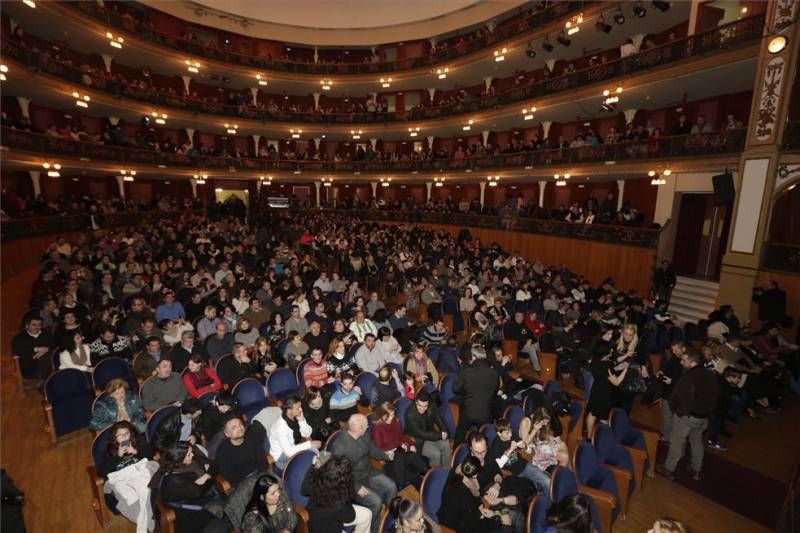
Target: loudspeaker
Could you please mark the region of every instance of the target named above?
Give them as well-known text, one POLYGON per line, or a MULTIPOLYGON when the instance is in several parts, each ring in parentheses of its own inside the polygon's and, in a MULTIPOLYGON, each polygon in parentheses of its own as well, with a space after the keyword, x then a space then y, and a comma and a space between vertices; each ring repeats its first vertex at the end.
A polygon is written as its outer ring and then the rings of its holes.
POLYGON ((732 173, 727 172, 723 174, 713 176, 712 178, 715 200, 719 203, 732 203, 735 198, 735 191, 732 173))

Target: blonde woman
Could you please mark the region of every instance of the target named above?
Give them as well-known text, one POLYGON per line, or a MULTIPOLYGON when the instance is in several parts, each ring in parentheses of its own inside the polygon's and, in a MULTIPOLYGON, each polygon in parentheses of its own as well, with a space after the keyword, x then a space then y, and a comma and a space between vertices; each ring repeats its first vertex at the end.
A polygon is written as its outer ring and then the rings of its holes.
POLYGON ((636 356, 637 352, 639 338, 638 337, 638 329, 636 325, 632 324, 627 324, 622 327, 622 332, 618 340, 616 347, 616 351, 618 355, 624 355, 629 358, 632 358, 636 356))

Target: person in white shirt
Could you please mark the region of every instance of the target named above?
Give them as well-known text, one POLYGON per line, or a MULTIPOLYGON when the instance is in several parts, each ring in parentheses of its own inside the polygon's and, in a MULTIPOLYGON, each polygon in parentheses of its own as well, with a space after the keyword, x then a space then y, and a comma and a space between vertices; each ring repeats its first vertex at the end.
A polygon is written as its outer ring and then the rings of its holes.
POLYGON ((390 363, 403 364, 402 348, 398 340, 393 335, 389 327, 381 327, 378 332, 377 341, 378 345, 383 349, 386 361, 390 363))
POLYGON ((86 372, 93 372, 94 368, 91 364, 90 349, 88 345, 84 344, 84 338, 80 332, 75 332, 70 340, 66 349, 60 353, 60 369, 74 368, 86 372))
POLYGON ((377 329, 372 321, 365 318, 365 314, 363 310, 358 310, 355 315, 355 320, 350 324, 349 328, 355 336, 358 342, 364 342, 365 334, 371 333, 373 336, 377 334, 377 329))
POLYGON ((363 371, 377 375, 378 370, 388 362, 386 353, 384 351, 382 345, 377 343, 375 334, 367 333, 364 338, 364 343, 356 352, 355 357, 357 366, 363 371))
POLYGON ((332 284, 328 277, 327 272, 322 272, 317 280, 314 282, 313 287, 319 288, 323 294, 326 294, 332 291, 332 284))
POLYGON ((317 450, 321 448, 322 443, 317 440, 302 440, 310 437, 312 430, 311 426, 306 422, 303 412, 301 399, 291 396, 284 401, 282 416, 272 424, 269 433, 270 454, 275 462, 275 466, 282 470, 290 458, 297 453, 309 449, 317 450))

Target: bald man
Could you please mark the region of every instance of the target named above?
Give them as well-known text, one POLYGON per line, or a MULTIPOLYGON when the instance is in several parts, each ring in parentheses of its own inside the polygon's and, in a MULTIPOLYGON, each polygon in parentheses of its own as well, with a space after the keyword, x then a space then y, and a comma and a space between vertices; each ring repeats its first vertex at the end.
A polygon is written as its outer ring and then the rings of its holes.
POLYGON ((386 475, 372 467, 370 460, 372 458, 384 461, 390 461, 394 459, 394 451, 385 452, 375 446, 368 435, 368 422, 366 416, 359 414, 353 414, 347 421, 347 431, 342 433, 332 446, 332 454, 348 457, 353 466, 356 496, 355 503, 369 508, 372 512, 373 522, 370 530, 377 531, 383 502, 387 504, 397 495, 397 488, 394 482, 386 475))

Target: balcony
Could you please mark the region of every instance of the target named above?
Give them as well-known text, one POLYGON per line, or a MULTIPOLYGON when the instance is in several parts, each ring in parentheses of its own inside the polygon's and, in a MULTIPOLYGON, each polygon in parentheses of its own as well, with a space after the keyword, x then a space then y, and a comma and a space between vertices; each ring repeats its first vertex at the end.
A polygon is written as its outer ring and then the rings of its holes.
POLYGON ((763 244, 762 255, 762 260, 761 267, 767 270, 800 274, 800 245, 769 242, 763 244))
MULTIPOLYGON (((279 72, 320 75, 373 74, 386 73, 429 67, 484 50, 580 11, 600 2, 592 0, 570 0, 554 2, 547 9, 524 16, 516 20, 507 20, 500 23, 493 33, 485 32, 483 37, 468 40, 463 46, 453 46, 443 50, 420 56, 385 62, 331 63, 314 63, 247 55, 211 47, 181 39, 160 32, 130 16, 126 17, 90 1, 68 2, 63 3, 105 24, 124 31, 134 37, 147 40, 183 53, 236 65, 279 72)), ((212 33, 218 30, 208 29, 212 33)))
POLYGON ((2 145, 14 151, 73 158, 83 161, 99 161, 167 168, 255 172, 278 171, 300 173, 306 172, 319 173, 437 173, 441 172, 475 174, 488 170, 545 168, 614 162, 662 161, 666 159, 692 158, 741 153, 744 144, 745 130, 740 129, 709 133, 662 137, 657 139, 614 144, 551 149, 454 159, 442 159, 346 161, 285 160, 257 158, 241 158, 178 154, 74 141, 3 127, 0 131, 2 135, 2 145))
MULTIPOLYGON (((542 220, 509 216, 496 216, 465 214, 439 213, 415 211, 374 210, 346 210, 324 209, 325 213, 347 217, 351 219, 397 223, 425 223, 455 225, 462 227, 488 228, 509 231, 514 231, 616 244, 621 244, 652 249, 657 248, 661 230, 635 227, 592 224, 580 224, 550 220, 542 220)), ((293 215, 302 215, 303 211, 295 211, 293 215)))
MULTIPOLYGON (((494 95, 471 99, 453 104, 386 113, 303 113, 275 112, 249 105, 233 106, 196 100, 183 96, 170 96, 165 91, 136 89, 120 83, 102 80, 92 80, 91 89, 109 93, 118 98, 128 98, 161 107, 179 109, 191 112, 233 117, 264 122, 307 123, 324 125, 375 124, 402 123, 441 119, 453 116, 482 112, 580 89, 664 67, 692 58, 703 58, 756 43, 761 38, 764 16, 760 15, 741 20, 617 60, 494 95)), ((45 73, 84 87, 87 75, 78 68, 53 61, 50 56, 23 48, 11 40, 2 39, 2 56, 15 60, 36 71, 45 73)))
POLYGON ((795 152, 800 151, 800 121, 787 122, 784 133, 782 145, 782 150, 789 152, 795 152))

